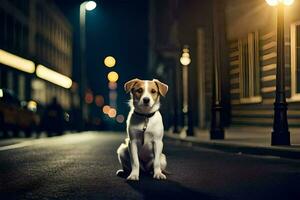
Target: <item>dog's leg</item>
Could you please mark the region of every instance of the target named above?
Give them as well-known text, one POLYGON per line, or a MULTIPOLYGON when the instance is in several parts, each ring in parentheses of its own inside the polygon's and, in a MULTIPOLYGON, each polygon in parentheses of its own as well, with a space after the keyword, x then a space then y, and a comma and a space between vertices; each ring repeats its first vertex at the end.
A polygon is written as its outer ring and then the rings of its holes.
POLYGON ((166 176, 162 173, 161 164, 161 156, 163 147, 163 143, 161 139, 157 139, 155 140, 154 141, 154 159, 153 163, 154 173, 153 178, 160 179, 166 179, 166 176))
MULTIPOLYGON (((162 173, 165 169, 166 169, 167 165, 166 157, 165 154, 162 153, 160 157, 160 165, 162 173)), ((150 159, 146 164, 145 167, 145 171, 149 172, 153 172, 154 168, 153 167, 154 158, 150 159)))
POLYGON ((117 151, 118 157, 118 159, 121 165, 123 170, 119 170, 117 171, 117 175, 121 176, 125 176, 122 174, 129 174, 129 173, 131 170, 130 159, 128 147, 128 144, 123 144, 125 143, 121 144, 117 151))
POLYGON ((129 149, 131 164, 132 169, 130 174, 127 178, 127 180, 139 180, 139 167, 140 169, 138 154, 138 147, 139 143, 136 139, 129 141, 129 149))
POLYGON ((164 171, 166 169, 167 165, 166 157, 165 154, 162 153, 160 157, 160 166, 162 171, 164 171))

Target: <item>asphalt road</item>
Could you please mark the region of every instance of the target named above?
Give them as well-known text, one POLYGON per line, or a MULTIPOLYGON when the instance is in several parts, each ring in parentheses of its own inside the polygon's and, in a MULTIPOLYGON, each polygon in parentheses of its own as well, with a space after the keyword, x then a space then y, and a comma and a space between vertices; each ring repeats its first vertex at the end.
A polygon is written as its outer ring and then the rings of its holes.
POLYGON ((119 167, 116 155, 116 149, 125 136, 124 134, 87 132, 79 134, 69 134, 65 136, 32 140, 20 141, 16 144, 0 147, 0 199, 98 199, 190 199, 271 199, 300 199, 300 161, 291 160, 272 157, 261 157, 238 154, 230 154, 191 146, 187 146, 171 140, 165 140, 165 151, 168 162, 168 169, 171 173, 166 181, 158 181, 149 176, 141 176, 139 182, 129 182, 115 175, 116 171, 119 167))

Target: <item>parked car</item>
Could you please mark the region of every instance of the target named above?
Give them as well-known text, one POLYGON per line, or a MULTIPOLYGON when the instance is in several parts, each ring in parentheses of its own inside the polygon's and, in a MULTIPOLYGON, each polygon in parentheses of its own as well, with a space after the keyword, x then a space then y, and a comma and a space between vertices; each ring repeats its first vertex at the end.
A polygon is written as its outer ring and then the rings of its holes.
POLYGON ((31 105, 36 103, 32 101, 28 103, 26 102, 21 102, 17 97, 11 90, 5 89, 0 89, 0 131, 2 131, 4 136, 8 136, 8 131, 12 131, 14 133, 14 137, 18 135, 19 131, 23 131, 26 137, 29 137, 33 131, 37 131, 37 129, 39 122, 39 117, 31 105))

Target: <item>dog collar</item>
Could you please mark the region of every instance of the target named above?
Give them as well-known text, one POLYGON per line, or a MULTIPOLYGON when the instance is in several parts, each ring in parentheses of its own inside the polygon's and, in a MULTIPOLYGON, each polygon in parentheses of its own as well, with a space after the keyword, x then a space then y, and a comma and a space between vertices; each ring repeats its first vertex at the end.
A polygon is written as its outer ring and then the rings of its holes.
POLYGON ((155 116, 153 115, 157 112, 156 111, 152 113, 147 114, 141 113, 134 111, 135 114, 141 116, 148 118, 151 118, 153 116, 155 116))
POLYGON ((144 114, 134 111, 135 114, 139 116, 145 117, 143 129, 142 128, 143 134, 146 130, 148 125, 149 119, 150 118, 156 113, 156 111, 152 113, 146 114, 144 114))

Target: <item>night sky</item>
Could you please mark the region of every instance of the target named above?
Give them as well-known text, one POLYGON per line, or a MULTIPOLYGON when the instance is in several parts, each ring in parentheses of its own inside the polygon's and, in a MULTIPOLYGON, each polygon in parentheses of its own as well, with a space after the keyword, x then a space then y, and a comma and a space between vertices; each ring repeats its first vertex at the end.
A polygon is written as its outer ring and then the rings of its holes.
MULTIPOLYGON (((120 76, 118 82, 118 113, 126 114, 128 110, 126 103, 129 98, 123 90, 123 84, 128 80, 135 77, 144 78, 150 78, 146 74, 148 59, 147 61, 148 49, 148 0, 97 0, 97 9, 87 12, 86 21, 86 48, 87 70, 89 85, 95 95, 99 94, 104 95, 106 104, 108 101, 108 82, 106 77, 108 72, 112 70, 118 72, 120 76), (110 54, 116 58, 118 64, 113 68, 108 68, 104 66, 103 59, 110 54)), ((69 0, 55 0, 55 2, 69 20, 73 28, 73 80, 78 81, 80 76, 79 59, 79 4, 84 1, 69 0)))

